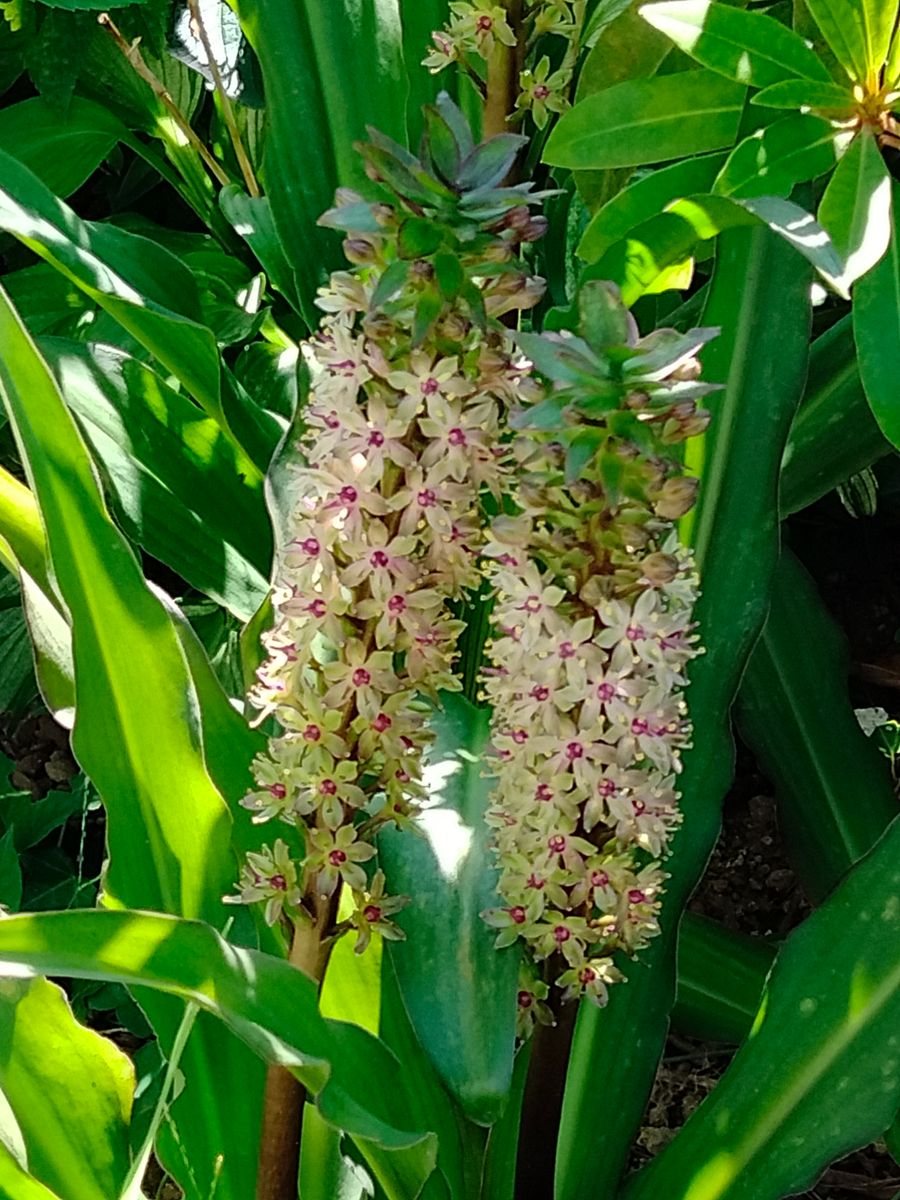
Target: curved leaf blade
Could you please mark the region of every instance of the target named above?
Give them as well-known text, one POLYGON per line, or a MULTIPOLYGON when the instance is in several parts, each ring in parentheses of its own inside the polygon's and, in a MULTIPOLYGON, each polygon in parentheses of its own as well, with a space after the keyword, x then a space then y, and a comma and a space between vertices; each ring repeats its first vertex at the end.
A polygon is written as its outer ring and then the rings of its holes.
POLYGON ((810 114, 792 114, 754 132, 735 147, 716 179, 713 189, 715 193, 738 198, 769 196, 788 196, 797 183, 815 178, 831 170, 835 162, 835 129, 827 120, 810 114))
POLYGON ((844 279, 848 286, 878 263, 887 251, 891 235, 891 180, 873 133, 864 126, 853 140, 838 164, 819 205, 818 219, 827 230, 836 249, 845 261, 844 279))
POLYGON ((640 15, 652 26, 665 34, 683 51, 702 65, 740 83, 761 88, 800 76, 824 82, 831 82, 827 68, 796 32, 763 13, 750 12, 711 0, 665 0, 640 7, 640 15))
POLYGON ((39 96, 0 110, 0 148, 24 164, 56 195, 65 198, 77 190, 103 161, 118 142, 130 140, 130 132, 108 108, 79 96, 74 96, 63 113, 39 96))
POLYGON ((430 721, 436 740, 429 748, 424 780, 429 795, 417 820, 421 838, 390 831, 379 838, 379 852, 392 891, 413 897, 411 904, 396 919, 408 937, 391 956, 404 1002, 417 1036, 448 1089, 471 1120, 488 1125, 500 1116, 513 1074, 518 956, 494 950, 495 935, 479 914, 496 903, 496 870, 483 817, 490 788, 482 757, 489 735, 489 713, 448 692, 430 721))
MULTIPOLYGON (((900 445, 900 407, 896 385, 896 370, 900 355, 900 234, 895 226, 892 230, 888 248, 881 260, 858 281, 854 290, 853 329, 860 375, 865 393, 874 415, 885 437, 895 446, 900 445)), ((900 185, 891 182, 892 211, 900 213, 900 185)))
POLYGON ((581 100, 559 120, 548 139, 542 159, 547 164, 580 170, 625 167, 660 162, 730 146, 738 131, 746 88, 709 71, 690 71, 668 76, 626 81, 581 100))
POLYGON ((896 820, 868 856, 855 868, 830 899, 794 932, 778 955, 754 1029, 713 1092, 664 1151, 627 1191, 628 1200, 645 1200, 662 1195, 674 1200, 772 1200, 807 1189, 828 1162, 880 1135, 892 1121, 900 1098, 900 907, 900 820, 896 820))

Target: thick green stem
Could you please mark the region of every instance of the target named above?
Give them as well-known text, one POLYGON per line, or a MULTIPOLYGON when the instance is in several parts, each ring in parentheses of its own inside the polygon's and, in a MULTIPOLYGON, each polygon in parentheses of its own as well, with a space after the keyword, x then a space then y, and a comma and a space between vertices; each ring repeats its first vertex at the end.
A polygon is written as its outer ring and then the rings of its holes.
POLYGON ((517 44, 509 47, 496 40, 488 62, 487 79, 487 90, 483 115, 483 137, 487 138, 508 131, 508 118, 514 112, 518 91, 518 77, 521 69, 522 45, 522 0, 506 0, 507 22, 517 37, 517 44))

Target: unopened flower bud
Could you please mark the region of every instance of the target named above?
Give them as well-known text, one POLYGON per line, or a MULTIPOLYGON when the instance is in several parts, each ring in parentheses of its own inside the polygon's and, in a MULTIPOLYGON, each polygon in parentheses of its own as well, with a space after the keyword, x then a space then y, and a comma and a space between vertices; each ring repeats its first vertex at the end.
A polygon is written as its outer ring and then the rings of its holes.
POLYGON ((342 247, 346 258, 351 262, 357 265, 367 265, 376 261, 377 256, 375 246, 365 238, 357 237, 352 237, 344 240, 342 247))
POLYGON ((364 198, 357 192, 351 188, 343 187, 338 187, 335 192, 335 207, 346 207, 358 203, 364 202, 364 198))
POLYGON ((698 489, 698 479, 685 476, 676 476, 667 480, 663 486, 654 506, 655 512, 661 517, 672 520, 679 519, 693 507, 698 489))
POLYGON ((678 573, 679 567, 678 559, 674 556, 663 552, 654 552, 647 556, 641 564, 643 577, 656 586, 664 585, 674 580, 678 573))

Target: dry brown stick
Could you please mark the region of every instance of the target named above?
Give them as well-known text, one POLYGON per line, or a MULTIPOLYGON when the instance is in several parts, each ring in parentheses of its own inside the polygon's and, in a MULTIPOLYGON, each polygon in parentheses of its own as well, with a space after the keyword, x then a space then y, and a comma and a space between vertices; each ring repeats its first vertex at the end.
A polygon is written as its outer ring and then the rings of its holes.
POLYGON ((199 8, 197 0, 188 0, 192 20, 195 26, 207 58, 207 62, 221 104, 223 116, 247 190, 251 197, 259 197, 261 193, 239 131, 231 102, 226 92, 223 82, 199 8))
POLYGON ((157 78, 144 60, 139 48, 140 39, 136 38, 133 42, 129 43, 107 13, 101 13, 97 21, 108 30, 122 53, 135 71, 148 85, 162 102, 190 144, 197 152, 215 179, 223 186, 227 185, 232 181, 194 131, 162 82, 157 78))

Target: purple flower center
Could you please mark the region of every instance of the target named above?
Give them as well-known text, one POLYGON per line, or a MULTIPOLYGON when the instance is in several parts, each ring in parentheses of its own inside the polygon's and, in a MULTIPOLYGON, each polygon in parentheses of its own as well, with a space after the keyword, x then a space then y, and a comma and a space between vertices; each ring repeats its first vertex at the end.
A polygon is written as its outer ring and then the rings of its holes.
POLYGON ((370 561, 374 567, 379 568, 387 567, 389 563, 389 557, 384 550, 378 549, 373 551, 370 557, 370 561))
POLYGON ((276 890, 283 891, 287 889, 287 883, 285 877, 280 874, 275 874, 269 877, 269 883, 272 888, 276 890))
POLYGON ((528 735, 526 731, 522 729, 513 730, 512 738, 516 744, 521 745, 525 743, 528 739, 528 735))
POLYGON ((314 557, 319 555, 321 548, 319 541, 314 537, 310 537, 303 540, 300 545, 302 550, 309 556, 314 557))
POLYGON ((323 795, 334 796, 337 792, 337 786, 334 780, 329 778, 326 778, 321 781, 319 785, 319 792, 323 795))
POLYGON ((467 440, 465 432, 460 427, 453 427, 448 434, 448 442, 454 446, 462 446, 467 444, 467 440))
POLYGON ((609 878, 606 872, 602 871, 594 871, 591 875, 591 883, 592 887, 602 888, 607 886, 609 882, 609 878))
POLYGON ((349 485, 340 488, 339 496, 341 501, 345 504, 351 505, 356 503, 358 499, 358 493, 357 489, 349 485))
POLYGON ((571 932, 563 925, 559 925, 554 928, 553 933, 554 940, 559 944, 561 944, 569 940, 571 936, 571 932))
POLYGON ((268 787, 270 794, 275 798, 280 800, 286 798, 287 792, 285 785, 280 783, 274 783, 268 787))
POLYGON ((392 720, 386 713, 379 713, 374 719, 371 724, 373 729, 379 733, 384 732, 392 726, 392 720))
POLYGON ((529 595, 520 607, 525 611, 534 614, 540 612, 542 608, 542 603, 540 597, 535 595, 529 595))
POLYGON ((569 762, 572 762, 582 758, 584 755, 584 748, 578 741, 572 741, 567 744, 565 751, 565 755, 569 762))
POLYGON ((644 629, 640 626, 629 625, 626 629, 625 635, 628 640, 634 642, 642 640, 645 640, 646 636, 644 629))
POLYGON ((565 835, 552 835, 548 840, 548 848, 554 853, 561 854, 565 851, 567 843, 565 835))
POLYGON ((535 790, 535 799, 542 802, 547 802, 552 800, 553 795, 551 787, 545 783, 539 783, 535 790))
POLYGON ((638 736, 645 735, 649 730, 649 724, 645 718, 635 717, 631 723, 631 729, 634 734, 638 736))
POLYGON ((420 507, 425 508, 433 507, 437 501, 436 493, 430 488, 420 490, 417 496, 417 500, 420 507))
POLYGON ((342 849, 334 849, 327 855, 332 866, 339 867, 347 861, 347 855, 342 849))
POLYGON ((524 924, 527 918, 526 910, 520 906, 513 906, 507 910, 512 922, 519 925, 524 924))
POLYGON ((363 911, 363 916, 367 922, 373 923, 381 920, 382 916, 382 909, 376 905, 367 905, 363 911))
POLYGON ((519 1007, 527 1010, 533 1005, 534 999, 533 995, 529 992, 525 990, 520 990, 517 995, 517 1002, 519 1007))
POLYGON ((607 798, 617 794, 617 787, 613 781, 609 779, 602 779, 598 786, 598 793, 603 797, 607 798))
POLYGON ((571 642, 567 641, 560 644, 558 653, 560 658, 565 659, 575 656, 575 647, 571 642))
POLYGON ((422 393, 426 395, 432 395, 438 391, 440 386, 438 381, 433 377, 428 377, 423 382, 421 386, 422 393))
POLYGON ((318 742, 321 738, 321 730, 319 726, 313 723, 309 723, 305 728, 302 735, 305 740, 312 742, 318 742))
POLYGON ((478 17, 476 24, 476 29, 480 32, 486 32, 492 30, 493 21, 492 17, 486 14, 478 17))
POLYGON ((323 418, 325 426, 332 430, 340 428, 340 421, 336 413, 332 411, 323 418))
POLYGON ((378 430, 373 430, 370 434, 368 440, 368 445, 375 447, 380 447, 384 444, 385 440, 384 434, 378 430))
POLYGON ((534 97, 541 100, 546 99, 550 94, 550 88, 543 84, 538 84, 533 90, 534 97))
POLYGON ((629 903, 633 904, 637 904, 645 902, 647 898, 645 893, 639 889, 630 889, 627 895, 629 903))
POLYGON ((529 694, 537 701, 545 701, 549 698, 550 692, 549 688, 543 685, 535 685, 529 694))
POLYGON ((508 553, 504 553, 503 555, 499 556, 498 561, 501 565, 510 566, 518 566, 518 559, 508 553))
POLYGON ((533 872, 526 881, 526 887, 532 888, 538 890, 543 890, 546 880, 537 877, 533 872))
POLYGON ((360 667, 355 670, 352 675, 352 682, 354 687, 358 687, 367 686, 371 681, 371 674, 367 669, 360 667))
POLYGON ((321 618, 325 616, 327 611, 326 603, 321 598, 317 598, 308 605, 307 609, 312 616, 316 618, 321 618))
POLYGON ((404 595, 399 594, 394 594, 389 598, 387 606, 389 611, 395 613, 405 612, 407 605, 404 595))
POLYGON ((596 971, 590 967, 584 967, 579 975, 579 979, 582 984, 589 984, 595 981, 597 977, 596 971))
POLYGON ((636 800, 632 802, 632 807, 635 815, 640 816, 646 811, 646 805, 641 801, 636 800))
POLYGON ((597 695, 600 700, 604 702, 609 702, 615 697, 616 691, 615 687, 607 681, 598 686, 597 691, 597 695))

